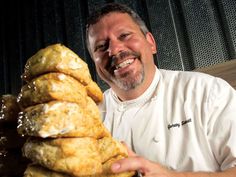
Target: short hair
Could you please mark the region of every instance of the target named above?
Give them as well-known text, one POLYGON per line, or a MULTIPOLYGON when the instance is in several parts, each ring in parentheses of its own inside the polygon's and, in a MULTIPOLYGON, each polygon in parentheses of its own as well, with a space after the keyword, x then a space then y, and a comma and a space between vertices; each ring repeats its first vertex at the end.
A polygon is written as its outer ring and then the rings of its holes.
POLYGON ((91 13, 87 20, 86 31, 86 42, 87 48, 90 54, 91 54, 91 51, 88 39, 88 35, 89 29, 90 26, 95 24, 102 18, 106 15, 112 12, 127 13, 132 19, 140 28, 141 32, 145 35, 149 31, 145 23, 138 14, 128 7, 122 4, 116 3, 109 3, 105 5, 91 13))

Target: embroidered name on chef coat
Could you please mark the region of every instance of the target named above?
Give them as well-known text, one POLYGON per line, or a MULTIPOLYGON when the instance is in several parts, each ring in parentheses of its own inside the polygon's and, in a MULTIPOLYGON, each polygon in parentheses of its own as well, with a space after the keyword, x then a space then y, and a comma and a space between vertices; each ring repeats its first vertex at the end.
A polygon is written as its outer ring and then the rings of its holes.
POLYGON ((189 119, 181 121, 180 123, 176 123, 168 124, 168 129, 170 130, 172 128, 180 128, 180 127, 190 123, 192 122, 192 120, 190 117, 189 119))

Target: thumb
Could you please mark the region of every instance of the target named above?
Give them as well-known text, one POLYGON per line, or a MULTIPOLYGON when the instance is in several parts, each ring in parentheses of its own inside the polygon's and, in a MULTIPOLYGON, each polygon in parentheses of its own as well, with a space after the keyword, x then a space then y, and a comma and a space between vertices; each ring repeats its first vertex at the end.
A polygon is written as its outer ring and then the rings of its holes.
POLYGON ((125 172, 130 171, 134 171, 138 170, 142 172, 143 170, 143 162, 141 158, 137 156, 135 157, 130 157, 122 159, 119 160, 112 164, 111 168, 112 172, 117 173, 125 172))

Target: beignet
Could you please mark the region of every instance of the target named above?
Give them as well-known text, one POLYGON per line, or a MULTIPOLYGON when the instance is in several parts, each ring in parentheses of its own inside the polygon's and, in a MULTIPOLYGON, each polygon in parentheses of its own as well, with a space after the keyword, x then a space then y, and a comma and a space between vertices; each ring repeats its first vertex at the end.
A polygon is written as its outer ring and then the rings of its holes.
POLYGON ((78 104, 69 102, 59 101, 52 101, 44 104, 40 104, 26 108, 23 112, 19 113, 18 124, 17 129, 19 134, 24 135, 40 137, 44 138, 49 137, 83 137, 87 136, 89 137, 100 138, 106 136, 110 136, 108 131, 103 124, 99 116, 95 117, 89 112, 82 108, 78 104))

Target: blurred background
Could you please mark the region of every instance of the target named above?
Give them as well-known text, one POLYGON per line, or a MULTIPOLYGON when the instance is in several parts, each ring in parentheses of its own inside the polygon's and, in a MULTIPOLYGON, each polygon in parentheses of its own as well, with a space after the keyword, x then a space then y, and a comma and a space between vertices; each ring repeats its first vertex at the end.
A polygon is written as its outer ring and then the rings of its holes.
POLYGON ((175 70, 193 70, 197 68, 205 67, 231 60, 236 59, 236 0, 118 0, 114 1, 108 0, 10 0, 2 0, 0 7, 0 95, 7 93, 17 95, 22 85, 21 76, 27 59, 34 54, 40 49, 55 43, 61 43, 67 46, 87 62, 94 81, 95 79, 104 91, 107 87, 96 75, 94 66, 87 51, 85 44, 85 29, 86 19, 92 10, 101 5, 107 2, 119 2, 127 5, 137 12, 144 20, 156 39, 158 47, 158 53, 155 57, 155 61, 159 68, 175 70))

